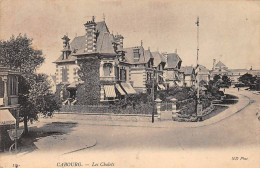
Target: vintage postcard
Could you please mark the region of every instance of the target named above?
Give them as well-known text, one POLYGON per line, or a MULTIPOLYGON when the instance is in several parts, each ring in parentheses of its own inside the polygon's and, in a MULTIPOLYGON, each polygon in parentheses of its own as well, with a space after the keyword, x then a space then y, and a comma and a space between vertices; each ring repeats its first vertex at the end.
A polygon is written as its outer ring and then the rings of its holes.
POLYGON ((256 168, 260 167, 260 20, 260 1, 248 0, 193 0, 30 0, 0 0, 0 167, 7 168, 224 168, 256 168))

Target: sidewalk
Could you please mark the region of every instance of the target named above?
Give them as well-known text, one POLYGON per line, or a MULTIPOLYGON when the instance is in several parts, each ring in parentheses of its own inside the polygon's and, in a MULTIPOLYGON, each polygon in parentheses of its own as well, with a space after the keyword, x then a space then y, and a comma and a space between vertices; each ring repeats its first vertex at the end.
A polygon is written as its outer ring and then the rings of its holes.
POLYGON ((110 120, 112 121, 98 120, 86 120, 84 119, 84 115, 66 114, 58 115, 54 115, 53 120, 67 120, 69 121, 74 120, 84 124, 96 126, 115 126, 136 127, 141 127, 162 128, 169 128, 182 127, 193 128, 206 126, 210 125, 215 124, 225 119, 230 117, 238 112, 242 110, 250 104, 250 98, 244 95, 239 92, 239 94, 234 90, 236 89, 228 89, 227 88, 226 93, 235 95, 239 98, 238 102, 234 105, 230 105, 229 108, 220 113, 215 116, 201 122, 188 122, 166 121, 157 121, 156 117, 154 123, 150 122, 136 122, 120 121, 116 121, 110 120))

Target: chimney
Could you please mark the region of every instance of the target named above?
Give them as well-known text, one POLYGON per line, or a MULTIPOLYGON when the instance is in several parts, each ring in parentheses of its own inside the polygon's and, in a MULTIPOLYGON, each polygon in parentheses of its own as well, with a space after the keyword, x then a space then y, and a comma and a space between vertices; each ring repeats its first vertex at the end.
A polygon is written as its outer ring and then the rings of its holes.
POLYGON ((86 43, 85 52, 96 52, 96 45, 97 41, 96 28, 95 18, 93 15, 92 20, 93 21, 89 21, 85 24, 84 24, 86 32, 86 43))
POLYGON ((167 65, 168 63, 168 53, 167 52, 163 52, 162 54, 165 59, 166 62, 165 67, 169 66, 167 65))
POLYGON ((119 46, 122 50, 123 48, 123 41, 124 37, 123 36, 119 34, 120 35, 116 34, 118 35, 115 35, 115 41, 119 46))
POLYGON ((68 57, 71 53, 70 45, 69 42, 70 40, 67 35, 64 35, 62 39, 63 41, 63 51, 62 49, 63 58, 61 59, 68 59, 68 57))
POLYGON ((176 47, 175 52, 177 55, 177 49, 176 47))
POLYGON ((140 55, 139 50, 141 50, 137 47, 135 47, 133 48, 134 62, 138 62, 140 58, 140 55))
POLYGON ((213 59, 213 68, 211 69, 215 70, 216 60, 217 59, 213 59))

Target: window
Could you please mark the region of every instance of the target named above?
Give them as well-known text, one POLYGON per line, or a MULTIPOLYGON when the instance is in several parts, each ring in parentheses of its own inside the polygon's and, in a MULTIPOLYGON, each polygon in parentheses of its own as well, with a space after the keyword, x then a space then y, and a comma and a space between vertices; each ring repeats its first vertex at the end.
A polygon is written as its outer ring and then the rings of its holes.
POLYGON ((10 76, 8 80, 9 88, 9 95, 18 95, 17 92, 17 78, 14 76, 10 76))
POLYGON ((105 63, 103 66, 104 76, 111 76, 112 72, 112 64, 110 63, 105 63))
POLYGON ((74 72, 73 73, 75 77, 77 74, 77 69, 75 68, 73 70, 74 72))
POLYGON ((120 70, 118 66, 116 69, 116 79, 119 80, 120 78, 119 79, 119 74, 120 70))
POLYGON ((121 69, 120 72, 120 80, 122 81, 126 81, 126 70, 125 69, 121 69))
POLYGON ((68 80, 68 72, 66 68, 62 68, 62 82, 67 82, 68 80))

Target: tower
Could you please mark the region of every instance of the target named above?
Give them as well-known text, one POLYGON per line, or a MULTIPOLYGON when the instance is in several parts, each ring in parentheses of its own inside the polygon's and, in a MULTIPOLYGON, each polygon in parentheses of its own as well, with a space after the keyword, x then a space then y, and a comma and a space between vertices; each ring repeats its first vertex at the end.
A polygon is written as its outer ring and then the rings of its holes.
POLYGON ((68 59, 68 57, 71 53, 70 45, 69 42, 70 40, 67 35, 64 35, 62 39, 63 41, 63 48, 62 52, 63 56, 63 59, 68 59))

